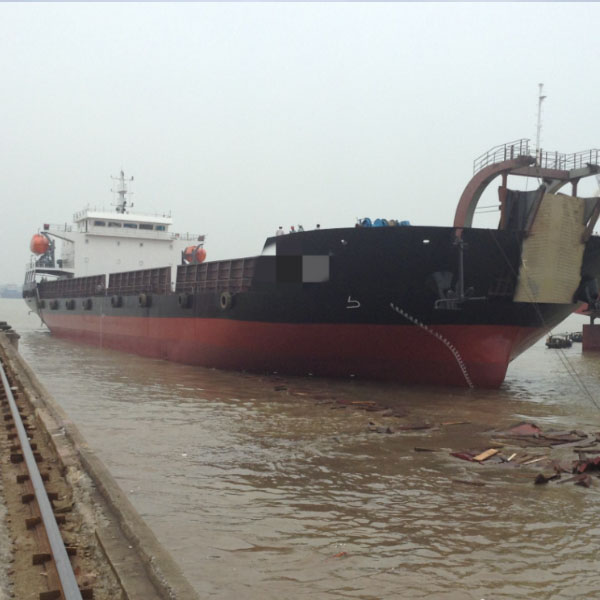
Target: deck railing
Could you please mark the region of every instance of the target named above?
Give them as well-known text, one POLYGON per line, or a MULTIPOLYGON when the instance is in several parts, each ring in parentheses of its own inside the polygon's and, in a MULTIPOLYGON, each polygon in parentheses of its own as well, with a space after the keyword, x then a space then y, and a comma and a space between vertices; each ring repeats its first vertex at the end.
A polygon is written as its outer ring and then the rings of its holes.
POLYGON ((520 139, 496 146, 492 148, 474 160, 473 165, 473 170, 474 174, 480 171, 487 166, 522 156, 530 156, 529 144, 530 140, 526 138, 520 139))
POLYGON ((493 147, 473 161, 473 170, 474 174, 491 165, 522 156, 531 156, 536 158, 536 165, 542 168, 569 171, 575 169, 583 168, 589 164, 594 165, 600 165, 600 149, 592 149, 569 154, 556 152, 551 152, 541 149, 534 153, 530 148, 529 139, 524 138, 493 147))
POLYGON ((588 164, 595 165, 600 165, 600 150, 596 149, 592 149, 570 154, 566 154, 555 152, 540 151, 538 159, 539 166, 545 168, 563 170, 567 171, 586 167, 588 164))

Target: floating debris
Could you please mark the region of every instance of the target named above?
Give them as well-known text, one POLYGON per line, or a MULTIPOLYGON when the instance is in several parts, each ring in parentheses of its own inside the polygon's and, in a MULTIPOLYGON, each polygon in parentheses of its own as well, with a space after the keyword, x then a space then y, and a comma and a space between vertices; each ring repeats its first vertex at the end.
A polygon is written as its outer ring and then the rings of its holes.
POLYGON ((563 431, 544 431, 538 426, 532 423, 522 422, 504 431, 497 431, 493 432, 493 436, 505 439, 510 439, 512 443, 517 443, 522 446, 544 446, 548 447, 571 444, 581 444, 584 440, 587 445, 597 442, 597 438, 590 438, 586 433, 579 430, 563 431))
POLYGON ((391 434, 395 432, 390 426, 380 425, 370 420, 368 426, 368 431, 383 434, 391 434))
POLYGON ((534 483, 537 484, 545 484, 552 480, 558 479, 562 476, 558 473, 555 472, 549 475, 543 473, 539 473, 536 477, 534 483))
POLYGON ((491 448, 473 457, 473 461, 475 461, 482 462, 495 455, 499 452, 499 450, 495 448, 491 448))
POLYGON ((474 453, 466 452, 451 452, 450 455, 457 458, 468 461, 473 462, 475 454, 474 453))
POLYGON ((584 456, 580 453, 579 460, 574 464, 573 472, 582 473, 586 471, 596 470, 600 470, 600 456, 593 458, 588 458, 584 456))
POLYGON ((591 477, 589 474, 584 474, 576 478, 575 485, 578 485, 583 486, 587 488, 591 487, 592 482, 591 477))
POLYGON ((546 455, 542 457, 540 457, 529 460, 525 462, 521 462, 520 464, 525 465, 523 466, 533 464, 541 461, 547 459, 546 455))
POLYGON ((514 426, 503 432, 506 437, 511 436, 531 436, 536 437, 542 434, 542 430, 536 424, 526 422, 522 422, 514 426))

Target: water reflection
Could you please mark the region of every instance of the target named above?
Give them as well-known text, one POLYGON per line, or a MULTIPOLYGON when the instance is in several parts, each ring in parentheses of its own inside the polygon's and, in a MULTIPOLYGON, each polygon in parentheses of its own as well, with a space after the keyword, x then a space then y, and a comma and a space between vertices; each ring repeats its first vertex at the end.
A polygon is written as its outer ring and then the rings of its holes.
MULTIPOLYGON (((74 345, 24 324, 21 350, 46 386, 68 412, 162 542, 169 549, 203 598, 370 598, 487 599, 596 597, 600 582, 595 556, 599 534, 596 522, 597 485, 588 490, 572 486, 533 486, 531 472, 499 466, 478 466, 451 458, 448 451, 486 445, 489 431, 525 419, 563 428, 597 429, 598 411, 570 376, 558 355, 539 344, 513 364, 502 390, 444 390, 359 382, 257 376, 200 369, 74 345), (367 431, 371 419, 393 423, 430 421, 436 428, 385 435, 367 431), (366 401, 391 407, 405 419, 359 410, 366 401), (471 486, 452 481, 476 478, 484 486, 471 486), (415 452, 414 447, 426 447, 434 452, 415 452)), ((590 391, 598 397, 600 360, 575 346, 564 355, 590 391)))

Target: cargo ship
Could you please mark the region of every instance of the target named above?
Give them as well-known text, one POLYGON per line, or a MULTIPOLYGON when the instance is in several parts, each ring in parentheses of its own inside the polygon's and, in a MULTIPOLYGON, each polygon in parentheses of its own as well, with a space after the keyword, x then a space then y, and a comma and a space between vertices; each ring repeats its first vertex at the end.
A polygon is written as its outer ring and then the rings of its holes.
POLYGON ((576 191, 580 179, 600 172, 598 150, 569 154, 530 152, 528 140, 524 139, 494 147, 474 161, 474 174, 459 199, 453 226, 415 226, 404 222, 362 219, 351 227, 308 230, 269 237, 255 256, 214 261, 207 260, 204 235, 173 233, 171 217, 133 213, 127 203, 128 183, 122 171, 117 181, 116 208, 110 211, 84 210, 75 214, 73 226, 44 225, 31 241, 33 255, 25 277, 23 297, 55 336, 122 351, 200 366, 253 372, 392 380, 404 383, 494 388, 503 384, 509 363, 585 302, 597 299, 600 270, 600 239, 592 233, 600 212, 600 198, 579 198, 576 191), (495 229, 473 227, 473 215, 483 192, 498 177, 499 223, 495 229), (508 178, 531 178, 542 183, 530 192, 508 189, 508 178), (570 196, 557 191, 568 184, 570 196), (62 243, 61 258, 57 258, 57 243, 62 243))

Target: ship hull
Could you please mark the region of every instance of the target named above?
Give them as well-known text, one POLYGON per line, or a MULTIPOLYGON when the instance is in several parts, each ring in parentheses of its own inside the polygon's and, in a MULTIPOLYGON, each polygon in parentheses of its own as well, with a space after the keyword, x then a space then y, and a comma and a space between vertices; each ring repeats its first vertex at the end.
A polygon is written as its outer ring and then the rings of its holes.
MULTIPOLYGON (((107 289, 96 294, 68 282, 70 294, 64 293, 64 283, 46 284, 27 290, 25 299, 56 336, 94 345, 193 365, 266 373, 367 378, 422 384, 494 388, 502 385, 509 363, 573 311, 576 305, 569 301, 562 303, 513 302, 519 268, 523 233, 472 229, 462 232, 467 249, 461 257, 454 228, 392 227, 377 231, 358 228, 308 232, 266 241, 274 247, 276 255, 178 267, 176 290, 125 286, 133 275, 109 280, 107 289), (319 282, 302 261, 308 256, 317 259, 323 276, 319 282)), ((598 261, 583 260, 591 274, 599 269, 598 261)))
MULTIPOLYGON (((547 327, 496 325, 441 325, 437 326, 362 324, 311 324, 252 322, 218 318, 194 318, 131 316, 116 316, 47 312, 44 316, 45 322, 55 336, 78 342, 140 355, 193 365, 251 372, 357 378, 398 381, 402 383, 495 388, 502 384, 510 361, 547 333, 547 327)), ((561 320, 569 314, 569 309, 556 309, 552 324, 561 320)))

